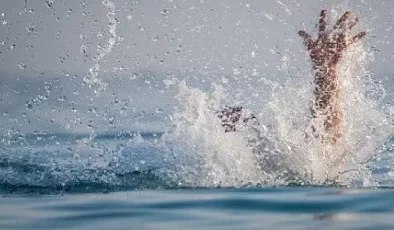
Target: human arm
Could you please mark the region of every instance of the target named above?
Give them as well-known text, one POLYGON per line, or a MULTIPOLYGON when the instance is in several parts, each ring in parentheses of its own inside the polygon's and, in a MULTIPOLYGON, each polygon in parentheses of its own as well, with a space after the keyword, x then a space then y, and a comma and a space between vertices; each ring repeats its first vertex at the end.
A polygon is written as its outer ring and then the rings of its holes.
POLYGON ((315 118, 322 118, 325 133, 334 144, 342 135, 342 110, 339 98, 338 65, 342 59, 344 54, 349 47, 364 37, 367 32, 361 32, 354 36, 350 34, 351 30, 358 22, 358 17, 350 18, 351 14, 348 10, 336 23, 331 30, 328 27, 327 10, 322 10, 319 19, 319 32, 317 37, 314 41, 309 33, 302 31, 298 31, 299 35, 303 38, 306 47, 313 64, 313 69, 315 74, 314 81, 315 86, 314 91, 314 99, 312 109, 312 116, 315 118))

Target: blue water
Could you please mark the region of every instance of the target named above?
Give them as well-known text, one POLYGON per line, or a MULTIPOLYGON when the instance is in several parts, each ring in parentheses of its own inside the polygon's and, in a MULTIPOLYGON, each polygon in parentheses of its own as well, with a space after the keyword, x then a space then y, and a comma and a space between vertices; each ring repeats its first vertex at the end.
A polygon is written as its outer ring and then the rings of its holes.
POLYGON ((226 189, 193 189, 171 190, 147 190, 111 193, 107 194, 100 193, 90 194, 70 194, 50 196, 24 196, 4 195, 0 200, 0 229, 172 229, 302 229, 309 230, 338 229, 393 229, 394 193, 391 189, 348 189, 328 187, 321 187, 315 188, 301 187, 293 188, 286 187, 282 188, 226 189))
MULTIPOLYGON (((157 143, 162 133, 140 133, 138 134, 110 134, 96 135, 93 141, 83 147, 77 144, 90 137, 86 135, 46 134, 27 135, 12 138, 8 146, 1 149, 0 160, 0 194, 0 229, 197 229, 303 229, 307 230, 334 229, 394 229, 394 200, 393 183, 390 178, 369 186, 361 186, 343 187, 339 185, 305 185, 290 183, 277 186, 266 184, 245 184, 240 186, 200 188, 179 183, 166 177, 162 159, 158 158, 163 152, 157 143), (105 154, 96 154, 106 148, 105 154)), ((389 172, 389 168, 375 164, 372 174, 377 178, 389 172)))

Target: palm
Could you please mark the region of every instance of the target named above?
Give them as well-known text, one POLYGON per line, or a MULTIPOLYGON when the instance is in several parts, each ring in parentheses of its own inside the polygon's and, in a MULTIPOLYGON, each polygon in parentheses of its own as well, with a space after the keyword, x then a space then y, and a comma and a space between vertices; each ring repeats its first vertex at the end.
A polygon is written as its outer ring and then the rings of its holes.
POLYGON ((330 67, 338 63, 347 47, 364 37, 367 33, 362 32, 352 37, 350 34, 351 29, 356 25, 358 21, 357 17, 350 19, 350 11, 346 12, 337 22, 334 26, 332 30, 327 29, 327 11, 322 9, 319 22, 319 32, 318 37, 314 42, 310 35, 304 31, 299 31, 299 35, 303 38, 309 52, 312 60, 316 67, 330 67))

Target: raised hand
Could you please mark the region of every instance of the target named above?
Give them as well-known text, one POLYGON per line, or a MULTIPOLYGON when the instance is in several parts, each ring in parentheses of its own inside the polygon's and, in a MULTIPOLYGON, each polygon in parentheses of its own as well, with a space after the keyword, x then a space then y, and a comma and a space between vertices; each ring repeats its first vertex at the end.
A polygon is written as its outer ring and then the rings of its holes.
POLYGON ((324 133, 318 132, 316 127, 312 127, 313 132, 318 136, 322 137, 322 140, 327 140, 331 143, 335 144, 342 136, 342 124, 343 114, 340 101, 340 96, 338 76, 337 70, 338 64, 347 48, 364 37, 367 32, 361 32, 354 36, 351 35, 351 30, 358 22, 358 17, 350 18, 351 13, 348 11, 336 22, 332 29, 327 28, 328 21, 327 16, 327 10, 322 10, 320 15, 319 24, 319 31, 317 39, 313 40, 310 34, 304 31, 299 31, 299 34, 303 39, 313 63, 315 72, 314 85, 315 83, 313 108, 311 109, 313 118, 317 118, 316 121, 318 126, 322 125, 324 128, 324 133))
POLYGON ((304 39, 304 43, 310 53, 310 56, 316 68, 325 67, 329 67, 336 66, 342 57, 344 52, 349 46, 363 38, 366 34, 366 32, 362 32, 354 36, 350 34, 351 29, 356 25, 358 21, 358 17, 350 18, 351 14, 348 10, 339 20, 338 20, 332 30, 327 28, 328 21, 327 16, 327 10, 322 10, 320 15, 319 24, 319 29, 318 38, 314 41, 312 40, 311 35, 304 31, 299 31, 299 35, 304 39))

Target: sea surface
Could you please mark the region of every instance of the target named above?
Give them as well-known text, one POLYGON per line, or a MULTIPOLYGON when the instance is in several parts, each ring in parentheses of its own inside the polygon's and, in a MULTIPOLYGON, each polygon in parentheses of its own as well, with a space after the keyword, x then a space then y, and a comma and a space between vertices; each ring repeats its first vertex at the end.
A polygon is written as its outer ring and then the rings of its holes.
POLYGON ((0 212, 0 229, 169 229, 283 229, 296 230, 367 229, 393 229, 394 193, 392 189, 351 189, 331 187, 264 187, 260 188, 216 189, 182 189, 130 191, 126 192, 52 195, 4 195, 0 199, 1 203, 0 212))
MULTIPOLYGON (((36 135, 19 137, 23 142, 16 139, 2 153, 0 163, 1 180, 0 189, 0 229, 169 229, 303 229, 307 230, 334 229, 394 229, 394 194, 392 181, 388 180, 369 186, 361 185, 344 186, 333 184, 308 185, 294 184, 271 185, 267 184, 236 184, 224 187, 219 186, 201 187, 169 180, 158 168, 151 165, 164 150, 155 148, 162 133, 138 133, 140 134, 104 135, 96 135, 95 143, 80 153, 79 160, 64 157, 76 149, 76 144, 89 137, 81 135, 36 135), (103 147, 118 149, 127 143, 134 147, 124 148, 117 157, 123 159, 123 165, 111 166, 111 162, 104 167, 97 165, 98 160, 77 164, 90 159, 93 153, 98 151, 103 147), (20 153, 12 157, 12 151, 20 153), (126 159, 124 155, 133 156, 126 159), (90 153, 87 149, 95 150, 90 153)), ((380 179, 383 174, 388 173, 389 169, 375 165, 372 176, 380 179)))

